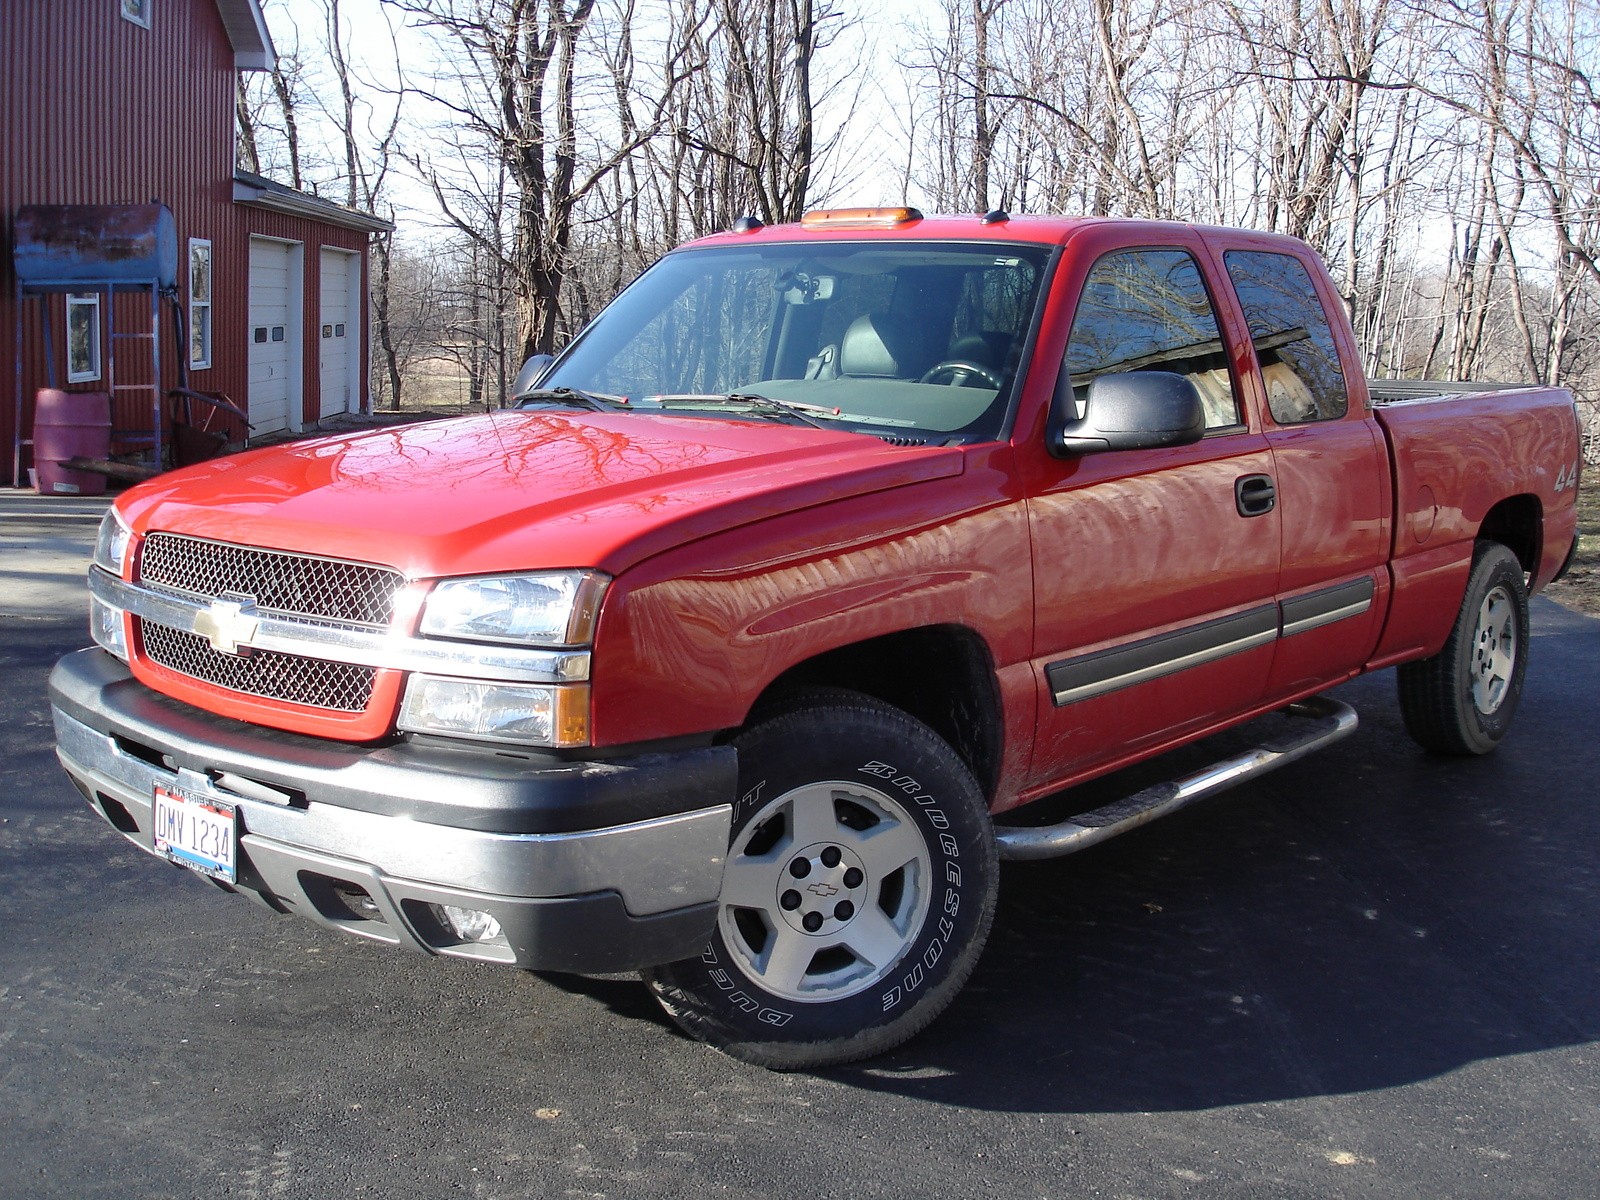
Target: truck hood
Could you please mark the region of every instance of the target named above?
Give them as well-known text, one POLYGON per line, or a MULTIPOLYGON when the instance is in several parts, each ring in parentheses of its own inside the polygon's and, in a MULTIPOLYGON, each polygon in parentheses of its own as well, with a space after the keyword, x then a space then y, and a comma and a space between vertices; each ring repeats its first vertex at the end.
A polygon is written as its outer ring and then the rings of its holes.
POLYGON ((235 543, 386 564, 417 578, 549 568, 595 567, 613 574, 674 545, 796 509, 961 473, 964 456, 955 448, 895 447, 865 435, 771 423, 643 414, 562 414, 508 411, 490 415, 402 426, 245 453, 158 477, 126 494, 117 506, 137 534, 160 530, 235 543))

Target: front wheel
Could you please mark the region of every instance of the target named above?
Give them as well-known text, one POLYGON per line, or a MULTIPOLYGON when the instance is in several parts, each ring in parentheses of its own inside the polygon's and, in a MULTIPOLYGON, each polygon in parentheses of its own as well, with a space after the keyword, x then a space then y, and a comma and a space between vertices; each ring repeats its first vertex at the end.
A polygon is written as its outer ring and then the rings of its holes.
POLYGON ((922 1030, 948 1004, 973 970, 992 921, 998 882, 997 856, 984 798, 967 768, 943 740, 907 714, 865 697, 832 693, 757 725, 737 738, 740 783, 716 929, 702 956, 645 971, 645 979, 668 1014, 687 1032, 741 1060, 778 1069, 801 1069, 848 1062, 886 1051, 922 1030))
POLYGON ((1419 745, 1438 753, 1462 756, 1486 754, 1507 734, 1520 698, 1526 668, 1529 643, 1528 605, 1522 565, 1505 545, 1483 541, 1476 547, 1465 595, 1450 636, 1438 656, 1400 666, 1397 673, 1401 708, 1408 732, 1419 745))

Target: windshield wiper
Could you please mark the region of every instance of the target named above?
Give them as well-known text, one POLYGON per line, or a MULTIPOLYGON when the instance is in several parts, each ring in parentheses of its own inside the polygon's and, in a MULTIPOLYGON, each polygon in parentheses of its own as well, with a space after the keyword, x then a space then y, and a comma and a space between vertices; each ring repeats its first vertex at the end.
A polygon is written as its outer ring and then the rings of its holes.
POLYGON ((552 406, 585 408, 593 411, 608 412, 631 407, 626 397, 612 398, 565 386, 549 388, 539 388, 523 393, 515 407, 519 409, 548 407, 552 406))
POLYGON ((817 428, 826 428, 825 424, 811 414, 834 418, 841 417, 841 409, 793 401, 780 400, 753 393, 732 392, 720 394, 702 394, 688 393, 651 396, 640 402, 663 407, 723 407, 736 406, 759 413, 786 416, 817 428))

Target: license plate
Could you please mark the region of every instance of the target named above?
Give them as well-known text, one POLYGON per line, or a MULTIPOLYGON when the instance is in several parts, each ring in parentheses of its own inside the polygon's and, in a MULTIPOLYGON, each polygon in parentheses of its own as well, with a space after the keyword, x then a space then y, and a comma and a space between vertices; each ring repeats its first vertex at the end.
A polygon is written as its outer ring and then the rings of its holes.
POLYGON ((225 802, 207 799, 158 785, 154 789, 154 849, 158 854, 201 873, 232 883, 237 880, 237 826, 234 806, 225 802))

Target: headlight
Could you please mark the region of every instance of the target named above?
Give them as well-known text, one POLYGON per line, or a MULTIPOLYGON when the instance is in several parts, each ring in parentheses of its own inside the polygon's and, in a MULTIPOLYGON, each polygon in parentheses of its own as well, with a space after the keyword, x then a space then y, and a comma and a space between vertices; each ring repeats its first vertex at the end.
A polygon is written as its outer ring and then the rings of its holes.
POLYGON ((131 540, 131 534, 114 509, 109 509, 103 518, 98 531, 92 562, 118 577, 122 577, 127 550, 131 540))
POLYGON ((443 580, 427 596, 421 627, 423 635, 479 641, 542 645, 580 645, 590 642, 607 578, 594 572, 572 571, 443 580))
POLYGON ((492 683, 414 674, 408 683, 398 725, 402 730, 559 748, 587 744, 588 686, 579 685, 533 685, 492 683))

